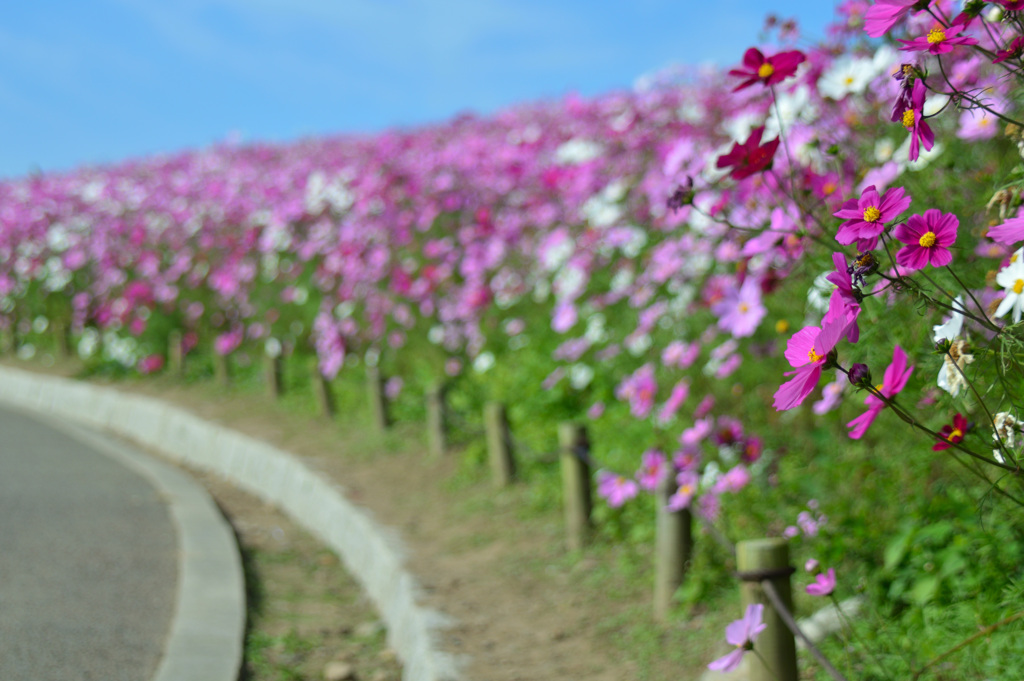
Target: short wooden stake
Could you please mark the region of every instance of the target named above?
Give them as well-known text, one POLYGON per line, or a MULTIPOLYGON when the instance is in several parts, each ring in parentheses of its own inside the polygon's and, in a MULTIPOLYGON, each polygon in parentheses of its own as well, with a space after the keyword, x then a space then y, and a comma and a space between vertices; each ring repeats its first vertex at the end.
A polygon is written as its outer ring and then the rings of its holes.
POLYGON ((588 543, 591 530, 592 497, 591 492, 591 472, 589 462, 590 445, 585 426, 576 423, 564 422, 559 424, 559 436, 561 471, 563 482, 563 500, 565 516, 568 548, 572 551, 581 549, 588 543))
POLYGON ((515 462, 512 450, 510 432, 506 409, 503 404, 495 402, 488 402, 485 406, 484 417, 489 460, 492 472, 492 480, 495 487, 500 488, 510 485, 515 477, 515 462))
POLYGON ((426 406, 428 449, 431 454, 438 456, 443 455, 447 450, 447 419, 445 397, 446 388, 443 383, 437 383, 430 387, 426 394, 426 406))
POLYGON ((676 490, 675 471, 670 471, 659 484, 657 491, 654 604, 653 611, 655 620, 660 623, 665 623, 668 619, 673 596, 682 583, 692 554, 692 515, 688 508, 673 511, 668 508, 669 500, 676 490))
POLYGON ((219 385, 227 388, 230 384, 230 373, 228 357, 229 356, 214 352, 213 358, 214 362, 214 371, 216 380, 219 385))
POLYGON ((742 580, 741 593, 744 610, 751 604, 760 603, 764 605, 763 617, 766 627, 757 638, 754 649, 759 655, 749 655, 749 681, 798 681, 795 638, 771 603, 761 584, 762 579, 769 579, 787 609, 792 612, 791 576, 794 571, 790 564, 788 543, 783 537, 740 541, 736 547, 736 558, 737 572, 742 580))
POLYGON ((333 418, 336 412, 336 408, 334 396, 331 387, 330 381, 325 377, 320 369, 318 359, 314 356, 311 368, 311 376, 314 395, 319 406, 320 413, 323 417, 328 419, 333 418))
POLYGON ((373 424, 378 433, 384 433, 390 424, 383 379, 377 366, 366 366, 367 395, 373 424))
POLYGON ((274 356, 264 355, 264 380, 267 396, 272 399, 279 399, 283 393, 283 359, 280 355, 274 356))
POLYGON ((168 346, 167 350, 168 368, 173 375, 180 377, 184 372, 184 360, 183 337, 182 332, 177 329, 172 329, 168 335, 168 346))
POLYGON ((59 358, 65 359, 71 356, 70 345, 69 331, 63 320, 59 318, 55 318, 51 323, 52 332, 55 340, 55 345, 56 353, 59 358))

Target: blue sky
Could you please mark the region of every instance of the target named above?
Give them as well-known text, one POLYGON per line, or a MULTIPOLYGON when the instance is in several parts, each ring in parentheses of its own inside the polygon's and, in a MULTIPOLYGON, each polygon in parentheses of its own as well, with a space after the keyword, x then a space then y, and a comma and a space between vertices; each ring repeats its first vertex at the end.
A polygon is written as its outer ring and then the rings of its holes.
POLYGON ((39 0, 6 5, 0 27, 0 177, 120 160, 127 157, 205 146, 234 134, 244 140, 288 140, 311 135, 365 131, 444 120, 462 111, 488 112, 519 102, 559 97, 573 90, 587 96, 630 87, 638 76, 677 63, 737 64, 745 48, 756 42, 765 13, 799 18, 805 37, 821 36, 834 6, 829 0, 620 0, 39 0))

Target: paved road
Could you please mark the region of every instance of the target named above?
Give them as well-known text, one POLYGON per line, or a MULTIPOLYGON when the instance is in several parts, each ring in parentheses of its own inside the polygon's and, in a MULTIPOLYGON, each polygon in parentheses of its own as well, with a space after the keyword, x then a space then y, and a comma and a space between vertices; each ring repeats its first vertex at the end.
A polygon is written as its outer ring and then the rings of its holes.
POLYGON ((23 414, 0 409, 0 680, 63 681, 148 681, 158 665, 174 612, 177 574, 177 537, 165 502, 146 480, 85 442, 23 414))

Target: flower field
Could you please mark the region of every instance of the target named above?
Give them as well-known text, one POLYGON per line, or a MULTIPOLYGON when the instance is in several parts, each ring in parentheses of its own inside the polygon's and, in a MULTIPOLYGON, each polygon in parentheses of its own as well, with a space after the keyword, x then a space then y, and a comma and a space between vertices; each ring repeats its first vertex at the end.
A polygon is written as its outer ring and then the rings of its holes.
MULTIPOLYGON (((68 347, 94 373, 117 375, 164 372, 179 340, 193 379, 211 374, 219 356, 237 377, 254 372, 266 356, 315 365, 330 386, 362 380, 367 366, 380 371, 392 420, 423 421, 425 392, 443 384, 453 438, 470 467, 484 457, 476 433, 486 401, 506 403, 523 483, 533 486, 536 511, 558 507, 561 483, 549 459, 561 421, 586 424, 597 495, 595 541, 646 546, 653 542, 657 487, 670 479, 669 508, 696 517, 694 553, 671 617, 720 607, 744 613, 736 600, 733 557, 722 542, 769 536, 791 539, 799 607, 815 608, 858 593, 869 603, 864 618, 822 647, 846 679, 1017 679, 1024 654, 1024 491, 1021 458, 1024 387, 1024 197, 1024 2, 845 0, 824 44, 798 45, 796 27, 770 18, 763 44, 738 54, 731 70, 689 69, 648 78, 635 91, 525 105, 487 117, 464 116, 432 127, 274 145, 227 146, 0 182, 0 325, 6 350, 26 359, 68 347)), ((707 666, 733 667, 759 632, 760 613, 750 609, 725 637, 737 649, 707 666)), ((827 678, 826 667, 808 659, 807 674, 827 678)))

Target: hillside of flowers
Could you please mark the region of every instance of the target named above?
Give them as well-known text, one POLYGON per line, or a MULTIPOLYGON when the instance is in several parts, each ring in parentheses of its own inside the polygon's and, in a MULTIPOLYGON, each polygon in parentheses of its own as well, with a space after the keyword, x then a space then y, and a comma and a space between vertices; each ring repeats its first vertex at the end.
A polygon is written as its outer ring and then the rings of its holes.
MULTIPOLYGON (((710 537, 787 536, 809 572, 796 576, 806 609, 860 593, 870 606, 845 637, 825 645, 851 678, 1019 678, 1016 661, 1024 658, 1024 521, 1020 423, 1024 381, 1024 221, 1022 205, 1024 2, 845 0, 824 43, 807 46, 792 23, 769 18, 764 39, 722 70, 682 69, 647 79, 635 91, 519 106, 488 117, 464 116, 436 126, 276 145, 223 146, 65 173, 48 173, 0 182, 0 329, 21 358, 52 351, 54 329, 66 330, 72 349, 93 371, 148 374, 165 370, 170 332, 178 331, 195 366, 211 368, 213 354, 227 356, 240 370, 264 355, 314 359, 323 377, 339 383, 368 365, 380 366, 398 418, 421 418, 423 390, 442 381, 466 421, 473 422, 485 400, 504 400, 525 450, 551 451, 558 421, 584 421, 592 435, 602 541, 644 544, 653 536, 654 490, 667 475, 674 479, 673 508, 690 508, 700 521, 694 564, 677 598, 680 617, 732 598, 728 553, 710 537)), ((540 455, 526 465, 541 507, 557 504, 557 475, 540 455)))

